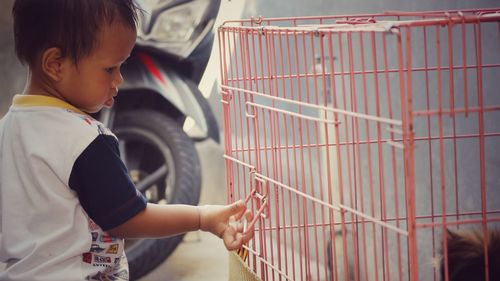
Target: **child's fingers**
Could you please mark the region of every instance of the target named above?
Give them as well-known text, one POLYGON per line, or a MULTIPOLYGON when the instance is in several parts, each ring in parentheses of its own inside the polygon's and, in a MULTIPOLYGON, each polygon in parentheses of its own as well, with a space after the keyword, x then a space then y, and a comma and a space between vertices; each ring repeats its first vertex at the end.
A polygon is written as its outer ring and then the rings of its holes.
POLYGON ((251 211, 250 210, 246 210, 243 216, 245 221, 243 223, 241 220, 236 224, 232 225, 235 226, 236 226, 237 231, 240 232, 245 232, 247 227, 251 222, 253 219, 253 215, 251 211))
POLYGON ((236 230, 236 232, 242 232, 243 230, 243 225, 240 221, 236 221, 236 218, 233 216, 232 215, 229 219, 229 221, 228 225, 236 230))
POLYGON ((249 222, 250 222, 254 219, 252 218, 254 217, 252 212, 250 211, 252 210, 246 210, 246 212, 244 213, 246 221, 249 222))
POLYGON ((249 241, 254 237, 254 231, 250 231, 246 233, 245 233, 242 238, 242 242, 245 244, 249 241))
POLYGON ((236 214, 231 215, 229 218, 229 224, 225 232, 223 237, 226 248, 231 249, 239 249, 243 243, 246 243, 254 237, 254 229, 253 225, 250 229, 246 229, 251 223, 254 217, 254 216, 251 210, 247 210, 244 202, 240 200, 230 205, 231 212, 236 212, 236 214), (240 222, 244 216, 244 223, 240 222))
MULTIPOLYGON (((254 226, 253 226, 249 229, 244 229, 243 243, 247 243, 248 241, 254 237, 254 226)), ((245 218, 248 223, 247 222, 247 227, 253 219, 253 213, 249 210, 248 209, 245 213, 245 218)))
POLYGON ((254 237, 254 229, 252 228, 253 229, 248 229, 247 231, 243 233, 243 237, 244 243, 248 242, 250 240, 254 237))
POLYGON ((246 206, 243 200, 238 200, 240 201, 237 201, 231 205, 231 216, 233 216, 236 221, 239 221, 245 212, 246 208, 246 206))
POLYGON ((253 218, 253 215, 251 211, 250 210, 246 210, 240 218, 238 220, 235 216, 231 216, 229 220, 229 225, 235 227, 237 232, 245 232, 246 230, 247 224, 248 226, 251 222, 253 218), (244 215, 244 222, 241 221, 241 217, 243 217, 244 215))
POLYGON ((223 239, 224 243, 226 247, 229 251, 235 250, 240 248, 243 242, 243 236, 239 233, 237 233, 234 229, 230 228, 229 227, 225 233, 224 232, 223 239))
MULTIPOLYGON (((245 228, 249 227, 249 226, 253 220, 254 218, 254 216, 251 210, 247 210, 245 213, 245 219, 247 223, 246 224, 245 228)), ((253 233, 253 230, 254 226, 253 225, 251 230, 253 233)), ((248 229, 244 229, 245 233, 247 230, 248 229)))
POLYGON ((240 222, 235 225, 236 227, 236 231, 240 233, 244 231, 244 227, 243 223, 240 222))
POLYGON ((246 225, 247 227, 253 219, 253 213, 249 210, 244 211, 246 212, 241 212, 241 215, 237 216, 231 216, 229 219, 229 226, 225 229, 221 238, 223 239, 226 248, 230 251, 240 249, 242 246, 244 244, 254 237, 254 228, 252 227, 249 229, 245 229, 246 225), (239 221, 235 220, 240 220, 244 215, 245 222, 244 224, 239 221))
POLYGON ((231 214, 235 214, 241 212, 245 209, 245 204, 243 200, 239 200, 229 205, 231 214))

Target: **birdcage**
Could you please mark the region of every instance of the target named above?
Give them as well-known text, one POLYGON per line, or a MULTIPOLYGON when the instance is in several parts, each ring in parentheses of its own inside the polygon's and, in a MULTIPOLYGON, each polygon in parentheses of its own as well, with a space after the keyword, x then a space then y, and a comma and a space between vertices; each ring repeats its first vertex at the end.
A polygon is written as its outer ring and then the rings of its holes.
MULTIPOLYGON (((448 263, 447 231, 478 231, 487 242, 487 234, 500 226, 500 9, 438 12, 389 12, 377 14, 287 18, 258 18, 224 22, 218 32, 221 81, 220 89, 223 112, 227 201, 244 199, 255 214, 255 238, 245 245, 244 263, 263 280, 451 280, 448 263)), ((484 254, 483 273, 488 277, 488 255, 484 254)))

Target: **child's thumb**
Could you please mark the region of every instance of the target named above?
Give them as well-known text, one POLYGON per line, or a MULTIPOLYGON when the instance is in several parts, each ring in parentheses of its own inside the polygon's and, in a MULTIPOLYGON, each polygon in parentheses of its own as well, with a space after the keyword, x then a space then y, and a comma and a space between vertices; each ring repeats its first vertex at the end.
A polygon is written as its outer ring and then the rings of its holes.
POLYGON ((239 200, 235 202, 228 206, 228 209, 231 216, 236 215, 236 220, 239 220, 243 214, 246 209, 245 204, 243 200, 239 200))

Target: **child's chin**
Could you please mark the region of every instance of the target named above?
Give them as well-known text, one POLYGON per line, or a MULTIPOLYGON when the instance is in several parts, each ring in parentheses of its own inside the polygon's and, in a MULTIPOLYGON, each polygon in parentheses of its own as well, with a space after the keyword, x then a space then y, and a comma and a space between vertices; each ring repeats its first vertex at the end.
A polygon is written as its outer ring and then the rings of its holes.
POLYGON ((103 105, 98 107, 93 108, 89 108, 84 110, 81 110, 89 114, 94 114, 99 112, 104 108, 108 106, 103 105))
POLYGON ((109 108, 111 108, 113 106, 114 102, 114 98, 111 98, 109 99, 105 102, 103 106, 109 108))

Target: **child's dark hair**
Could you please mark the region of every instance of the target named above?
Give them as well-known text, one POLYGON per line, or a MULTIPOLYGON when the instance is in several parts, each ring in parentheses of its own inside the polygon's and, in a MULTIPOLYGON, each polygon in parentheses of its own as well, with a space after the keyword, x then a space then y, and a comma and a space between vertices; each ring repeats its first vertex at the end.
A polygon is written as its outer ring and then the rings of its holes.
POLYGON ((14 20, 14 32, 16 53, 21 62, 32 65, 39 54, 47 48, 56 47, 60 48, 63 57, 70 57, 76 65, 80 59, 91 53, 98 42, 97 34, 103 24, 110 24, 115 20, 119 20, 136 31, 137 15, 137 8, 132 0, 15 0, 12 12, 14 20))
MULTIPOLYGON (((461 233, 455 233, 448 230, 447 236, 448 252, 447 250, 448 260, 448 271, 449 281, 485 280, 485 257, 483 233, 478 231, 474 231, 461 233)), ((488 268, 489 280, 500 280, 500 232, 497 230, 491 230, 487 236, 487 244, 488 268)), ((445 266, 443 257, 441 265, 441 280, 445 281, 445 266)))

